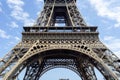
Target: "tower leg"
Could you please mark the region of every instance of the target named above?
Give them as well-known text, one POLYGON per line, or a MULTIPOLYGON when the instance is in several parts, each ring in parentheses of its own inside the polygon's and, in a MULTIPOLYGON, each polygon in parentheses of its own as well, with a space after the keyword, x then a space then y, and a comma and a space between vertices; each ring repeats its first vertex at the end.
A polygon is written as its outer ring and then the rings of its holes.
POLYGON ((27 66, 26 72, 23 80, 39 80, 39 78, 44 66, 44 61, 43 61, 40 63, 39 61, 35 61, 37 62, 34 62, 27 66))
POLYGON ((78 70, 81 76, 82 80, 97 80, 97 78, 95 74, 94 68, 90 62, 88 61, 83 60, 79 60, 78 64, 77 65, 78 70))

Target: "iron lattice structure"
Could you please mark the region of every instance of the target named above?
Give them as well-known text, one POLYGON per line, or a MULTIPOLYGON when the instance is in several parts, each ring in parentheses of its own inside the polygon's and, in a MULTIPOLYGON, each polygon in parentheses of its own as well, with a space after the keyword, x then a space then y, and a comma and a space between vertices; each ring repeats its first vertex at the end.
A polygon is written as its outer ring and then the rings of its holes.
POLYGON ((68 68, 76 73, 80 76, 82 80, 97 80, 95 69, 96 68, 99 70, 106 80, 119 80, 120 78, 120 59, 115 55, 100 41, 98 36, 99 34, 97 30, 97 26, 88 26, 85 22, 78 10, 76 6, 76 0, 44 0, 44 6, 43 10, 38 18, 36 22, 33 26, 28 26, 24 27, 23 26, 24 30, 22 33, 22 39, 6 56, 0 60, 0 73, 1 79, 6 80, 13 80, 17 78, 23 69, 27 69, 23 80, 39 80, 40 77, 46 72, 51 69, 60 67, 64 68, 68 68))

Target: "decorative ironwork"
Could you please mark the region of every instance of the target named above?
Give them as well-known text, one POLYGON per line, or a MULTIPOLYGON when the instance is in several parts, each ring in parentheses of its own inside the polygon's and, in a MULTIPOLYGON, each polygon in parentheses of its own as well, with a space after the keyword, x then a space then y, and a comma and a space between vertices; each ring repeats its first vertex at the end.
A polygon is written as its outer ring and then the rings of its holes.
POLYGON ((97 76, 95 72, 95 68, 97 68, 101 73, 104 76, 105 80, 119 80, 120 78, 120 59, 115 55, 100 41, 98 36, 99 34, 97 30, 97 26, 87 26, 87 25, 78 10, 76 6, 76 0, 44 0, 45 4, 43 10, 37 20, 35 25, 23 27, 24 31, 22 33, 22 38, 21 42, 16 45, 4 58, 0 59, 0 75, 1 79, 6 80, 13 80, 17 78, 21 72, 22 70, 26 68, 26 72, 23 80, 39 80, 40 77, 46 72, 51 69, 59 67, 66 68, 70 69, 76 73, 80 76, 82 80, 97 80, 97 76))

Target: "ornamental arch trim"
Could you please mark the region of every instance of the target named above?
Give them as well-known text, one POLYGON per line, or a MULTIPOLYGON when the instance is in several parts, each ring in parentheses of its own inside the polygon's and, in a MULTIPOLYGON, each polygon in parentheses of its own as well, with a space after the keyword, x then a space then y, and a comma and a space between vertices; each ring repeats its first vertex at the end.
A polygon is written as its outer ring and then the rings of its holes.
MULTIPOLYGON (((108 69, 107 68, 105 64, 104 66, 104 62, 98 57, 94 51, 85 45, 81 44, 83 45, 78 44, 74 45, 69 45, 71 44, 66 45, 62 44, 58 45, 44 45, 46 44, 42 45, 38 42, 34 44, 25 54, 18 62, 13 68, 13 69, 8 72, 5 76, 4 79, 6 80, 11 78, 14 73, 15 75, 18 71, 19 68, 20 69, 23 64, 24 62, 30 58, 35 55, 40 54, 43 52, 53 50, 68 50, 77 52, 85 55, 93 59, 94 60, 96 61, 94 62, 98 64, 99 63, 101 67, 102 70, 103 68, 109 72, 112 72, 108 69)), ((102 72, 103 75, 104 73, 104 71, 100 71, 102 72)), ((96 67, 99 67, 97 64, 96 67)), ((115 74, 111 74, 109 75, 113 75, 115 74)), ((22 70, 19 70, 19 72, 20 71, 22 70)))

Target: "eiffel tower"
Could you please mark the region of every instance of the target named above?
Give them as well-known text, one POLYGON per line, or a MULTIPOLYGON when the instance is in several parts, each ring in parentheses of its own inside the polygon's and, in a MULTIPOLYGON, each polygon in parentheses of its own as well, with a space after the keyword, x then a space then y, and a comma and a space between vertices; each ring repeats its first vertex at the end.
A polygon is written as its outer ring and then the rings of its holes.
POLYGON ((98 69, 99 71, 103 76, 105 80, 120 80, 120 59, 103 44, 99 39, 99 34, 97 30, 97 26, 88 26, 85 22, 77 8, 76 4, 76 0, 44 0, 44 7, 36 22, 33 26, 29 26, 23 27, 24 31, 22 33, 22 39, 4 58, 0 59, 0 77, 4 80, 16 80, 20 73, 25 69, 26 71, 23 80, 39 80, 39 79, 43 74, 51 69, 56 68, 66 68, 71 70, 78 74, 82 80, 98 80, 97 78, 97 74, 95 73, 95 69, 98 69))

